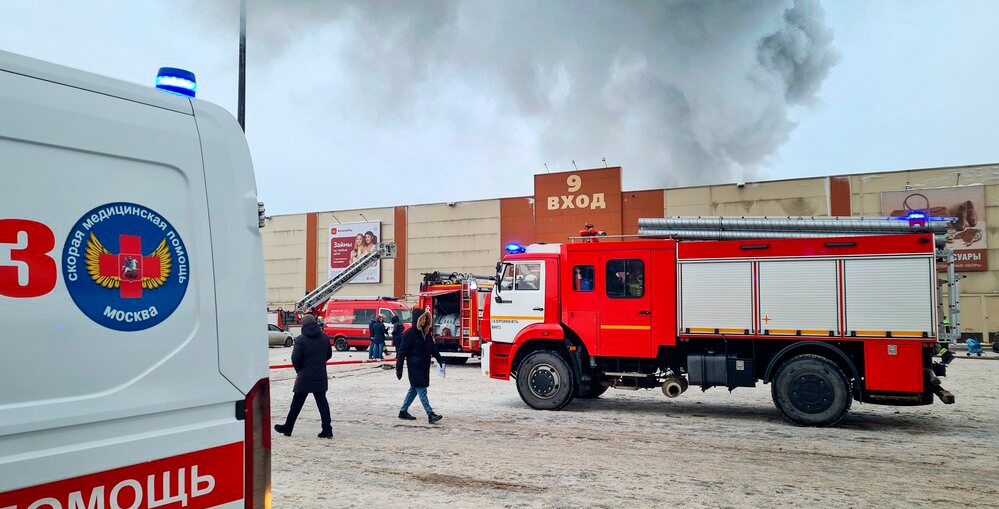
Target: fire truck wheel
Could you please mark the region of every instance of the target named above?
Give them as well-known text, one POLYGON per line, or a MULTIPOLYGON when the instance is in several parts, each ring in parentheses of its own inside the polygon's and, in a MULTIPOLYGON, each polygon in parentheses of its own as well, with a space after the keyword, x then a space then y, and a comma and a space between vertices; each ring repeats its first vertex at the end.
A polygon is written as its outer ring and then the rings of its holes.
POLYGON ((517 383, 518 391, 523 401, 533 408, 543 410, 559 410, 566 406, 574 397, 575 388, 572 371, 564 358, 556 353, 545 350, 539 350, 528 355, 520 365, 518 370, 517 383))
POLYGON ((336 350, 341 352, 349 350, 349 347, 345 339, 346 338, 339 337, 334 340, 334 347, 336 350))
POLYGON ((785 418, 796 424, 808 426, 825 426, 834 424, 844 417, 851 405, 852 399, 849 381, 837 364, 822 356, 803 353, 784 362, 779 369, 771 387, 773 400, 777 408, 785 418))
POLYGON ((468 358, 462 357, 442 357, 444 364, 449 365, 462 365, 467 363, 468 358))
POLYGON ((581 388, 576 397, 587 399, 594 399, 599 397, 607 391, 609 387, 601 385, 595 381, 591 383, 589 390, 584 392, 581 388))

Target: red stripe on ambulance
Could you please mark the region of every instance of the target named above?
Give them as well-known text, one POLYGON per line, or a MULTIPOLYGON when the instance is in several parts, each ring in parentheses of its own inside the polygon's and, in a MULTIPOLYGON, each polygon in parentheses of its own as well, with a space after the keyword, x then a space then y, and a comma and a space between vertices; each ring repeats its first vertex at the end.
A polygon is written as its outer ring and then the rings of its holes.
POLYGON ((242 465, 243 459, 243 443, 238 442, 222 446, 40 485, 0 494, 0 509, 172 509, 176 508, 195 509, 206 509, 242 499, 243 495, 242 465))

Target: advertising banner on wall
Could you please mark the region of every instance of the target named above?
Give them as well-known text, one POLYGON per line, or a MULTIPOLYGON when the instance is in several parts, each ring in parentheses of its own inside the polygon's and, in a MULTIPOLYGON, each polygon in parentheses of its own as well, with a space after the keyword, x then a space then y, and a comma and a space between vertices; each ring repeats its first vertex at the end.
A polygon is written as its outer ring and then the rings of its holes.
MULTIPOLYGON (((331 278, 338 274, 355 261, 376 248, 377 244, 381 241, 380 222, 358 222, 354 223, 344 223, 330 224, 328 228, 329 236, 329 254, 328 277, 331 278)), ((380 283, 380 263, 376 263, 351 280, 351 283, 380 283)))
POLYGON ((952 217, 957 219, 950 226, 947 236, 947 247, 954 250, 956 259, 955 270, 963 272, 988 271, 985 213, 985 189, 983 185, 971 185, 943 188, 919 189, 881 193, 881 206, 883 215, 897 217, 906 215, 915 210, 923 211, 934 217, 952 217))

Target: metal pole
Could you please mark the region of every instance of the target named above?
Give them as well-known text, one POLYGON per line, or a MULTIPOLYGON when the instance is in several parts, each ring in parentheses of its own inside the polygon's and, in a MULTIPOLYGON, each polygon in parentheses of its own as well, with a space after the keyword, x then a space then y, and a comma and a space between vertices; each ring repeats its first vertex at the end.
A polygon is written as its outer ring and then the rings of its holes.
POLYGON ((241 0, 240 5, 240 25, 239 48, 238 94, 237 119, 239 124, 245 133, 245 78, 246 56, 246 0, 241 0))

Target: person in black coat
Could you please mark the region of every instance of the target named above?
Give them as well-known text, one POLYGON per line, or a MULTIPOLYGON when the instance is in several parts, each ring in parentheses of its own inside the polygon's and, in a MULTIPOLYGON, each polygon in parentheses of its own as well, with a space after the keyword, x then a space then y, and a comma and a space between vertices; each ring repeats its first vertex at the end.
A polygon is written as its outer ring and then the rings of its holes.
POLYGON ((308 395, 312 394, 316 402, 321 418, 322 430, 317 437, 324 438, 332 438, 331 418, 326 393, 328 389, 328 379, 325 362, 332 357, 332 349, 329 339, 318 325, 316 320, 310 313, 302 318, 302 334, 295 339, 291 360, 297 375, 293 390, 294 394, 289 412, 284 424, 275 425, 273 429, 286 436, 291 436, 295 423, 308 395))
POLYGON ((375 327, 377 322, 375 317, 372 317, 368 327, 369 337, 369 349, 368 347, 369 360, 374 358, 375 348, 374 337, 374 333, 375 327))
POLYGON ((404 327, 400 320, 399 315, 393 315, 391 320, 392 328, 391 334, 392 340, 392 346, 394 351, 398 352, 400 342, 404 332, 404 327))
POLYGON ((404 362, 407 364, 410 387, 399 413, 399 419, 415 420, 415 417, 408 413, 408 409, 418 395, 432 425, 443 418, 434 412, 428 400, 427 393, 430 377, 431 357, 435 358, 439 364, 443 363, 432 336, 432 315, 416 307, 413 311, 413 326, 403 336, 400 347, 396 354, 397 359, 396 370, 397 378, 401 380, 404 362))
POLYGON ((371 327, 371 333, 372 343, 371 348, 373 351, 372 359, 384 359, 384 349, 387 333, 387 329, 385 325, 383 316, 379 315, 371 327))

